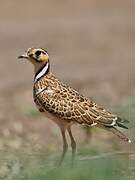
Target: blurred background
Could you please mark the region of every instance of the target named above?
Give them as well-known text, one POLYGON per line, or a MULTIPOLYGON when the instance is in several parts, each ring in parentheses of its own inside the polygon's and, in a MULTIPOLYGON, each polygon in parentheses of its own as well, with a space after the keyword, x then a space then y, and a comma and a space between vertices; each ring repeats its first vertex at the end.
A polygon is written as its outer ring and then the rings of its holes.
POLYGON ((12 180, 19 179, 31 180, 52 179, 73 179, 77 180, 86 179, 102 180, 111 179, 135 179, 135 164, 134 143, 130 145, 120 141, 117 137, 106 131, 95 128, 91 130, 77 126, 73 127, 73 133, 77 142, 78 150, 76 160, 76 166, 71 170, 70 163, 71 150, 70 147, 66 159, 63 165, 59 170, 55 168, 59 159, 62 148, 61 136, 58 127, 51 121, 44 117, 36 110, 32 97, 33 75, 33 69, 32 65, 25 61, 20 61, 16 58, 25 51, 29 47, 43 47, 49 52, 52 70, 59 79, 67 83, 83 94, 91 98, 104 107, 121 116, 130 120, 129 131, 124 131, 134 142, 135 130, 135 109, 135 16, 135 1, 131 0, 73 0, 52 0, 30 0, 28 1, 6 0, 1 2, 0 9, 0 113, 0 179, 12 180))

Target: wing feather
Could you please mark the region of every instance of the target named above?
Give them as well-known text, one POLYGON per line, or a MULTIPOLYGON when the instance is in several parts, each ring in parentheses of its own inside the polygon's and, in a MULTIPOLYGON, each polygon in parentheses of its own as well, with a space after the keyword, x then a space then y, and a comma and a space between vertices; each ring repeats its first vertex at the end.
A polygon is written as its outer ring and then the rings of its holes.
MULTIPOLYGON (((74 121, 81 124, 91 125, 95 123, 97 123, 106 126, 112 126, 117 124, 116 121, 118 119, 117 116, 112 114, 101 107, 89 99, 81 95, 76 91, 70 87, 58 81, 57 84, 58 82, 57 88, 53 86, 52 82, 49 87, 49 92, 46 87, 45 91, 43 91, 36 97, 38 100, 38 106, 40 103, 41 108, 48 111, 56 116, 66 120, 69 121, 74 121)), ((122 122, 121 120, 119 124, 122 122)))

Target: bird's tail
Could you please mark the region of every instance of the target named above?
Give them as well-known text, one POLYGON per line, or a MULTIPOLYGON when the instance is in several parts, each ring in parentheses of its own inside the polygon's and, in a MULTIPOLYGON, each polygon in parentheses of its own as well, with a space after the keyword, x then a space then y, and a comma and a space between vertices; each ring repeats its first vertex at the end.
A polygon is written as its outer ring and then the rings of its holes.
POLYGON ((117 117, 116 124, 114 124, 114 126, 118 126, 125 129, 127 129, 129 128, 124 125, 122 124, 125 123, 129 123, 129 121, 125 119, 123 119, 119 117, 117 117))
MULTIPOLYGON (((113 134, 117 135, 121 140, 126 141, 126 142, 131 143, 131 140, 127 136, 113 126, 103 126, 103 125, 101 126, 100 124, 99 127, 100 127, 106 130, 111 131, 113 134)), ((123 128, 126 128, 127 129, 127 127, 124 126, 123 128)), ((121 127, 121 125, 117 125, 121 127)), ((98 126, 98 125, 97 125, 98 126)), ((122 126, 123 126, 123 125, 122 126)))
POLYGON ((112 132, 112 133, 116 135, 121 139, 129 143, 131 143, 131 140, 124 134, 120 131, 114 127, 110 127, 109 129, 108 127, 106 128, 112 132))

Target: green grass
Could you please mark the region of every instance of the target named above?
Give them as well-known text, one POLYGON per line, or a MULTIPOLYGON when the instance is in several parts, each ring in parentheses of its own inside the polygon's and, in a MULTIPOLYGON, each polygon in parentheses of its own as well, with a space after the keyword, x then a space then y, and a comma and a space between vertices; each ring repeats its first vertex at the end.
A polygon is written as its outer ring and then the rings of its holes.
MULTIPOLYGON (((45 146, 42 151, 41 148, 38 152, 34 150, 34 146, 30 145, 31 146, 23 146, 23 148, 15 151, 10 149, 6 149, 0 152, 0 180, 135 180, 135 157, 134 150, 131 150, 127 145, 123 145, 118 148, 114 147, 113 142, 107 142, 112 144, 112 149, 108 148, 108 146, 104 147, 93 145, 92 146, 91 142, 86 146, 82 145, 78 147, 78 151, 75 162, 74 167, 71 166, 71 152, 68 151, 67 155, 63 164, 59 169, 57 166, 60 155, 61 152, 55 152, 55 149, 49 151, 45 150, 45 146), (115 151, 124 152, 130 152, 123 154, 115 154, 115 151)), ((135 110, 135 100, 131 99, 125 103, 124 102, 122 106, 118 106, 113 110, 121 116, 130 120, 134 126, 135 110)), ((31 110, 28 114, 28 116, 32 116, 39 115, 35 110, 31 110)), ((134 128, 131 128, 131 133, 135 132, 134 128)), ((135 147, 133 144, 133 148, 135 147)), ((27 142, 23 143, 26 144, 27 142)))
POLYGON ((97 152, 97 150, 89 147, 83 151, 79 151, 73 168, 71 165, 71 155, 72 154, 68 153, 65 160, 63 164, 60 168, 57 167, 59 156, 61 154, 51 154, 51 153, 46 156, 44 153, 40 154, 40 152, 37 154, 26 154, 13 152, 12 155, 8 154, 7 158, 3 166, 4 167, 0 166, 0 172, 3 167, 3 175, 0 174, 0 179, 21 180, 61 180, 59 179, 66 180, 90 180, 88 179, 97 180, 125 180, 134 179, 135 173, 130 169, 131 165, 130 159, 130 155, 124 155, 126 154, 120 155, 110 154, 101 152, 97 152), (129 179, 129 175, 131 176, 129 179))
MULTIPOLYGON (((66 180, 71 179, 71 180, 94 179, 99 180, 116 179, 120 179, 121 176, 119 172, 118 174, 117 168, 118 168, 120 164, 117 162, 111 159, 105 159, 103 160, 94 160, 83 162, 78 162, 78 164, 73 168, 67 166, 57 169, 53 169, 49 171, 46 173, 42 173, 33 177, 33 180, 36 180, 41 179, 39 180, 48 179, 55 180, 62 179, 66 180)), ((32 177, 31 178, 32 180, 32 177)))
POLYGON ((61 179, 66 180, 87 180, 91 179, 98 180, 122 180, 127 179, 127 175, 131 172, 127 168, 126 164, 124 160, 119 160, 115 158, 100 158, 102 159, 97 159, 81 161, 76 161, 76 163, 75 167, 71 167, 69 162, 65 162, 62 167, 58 168, 54 166, 50 166, 45 162, 41 164, 32 167, 26 166, 24 170, 20 171, 19 175, 18 175, 13 179, 20 180, 57 180, 61 179))

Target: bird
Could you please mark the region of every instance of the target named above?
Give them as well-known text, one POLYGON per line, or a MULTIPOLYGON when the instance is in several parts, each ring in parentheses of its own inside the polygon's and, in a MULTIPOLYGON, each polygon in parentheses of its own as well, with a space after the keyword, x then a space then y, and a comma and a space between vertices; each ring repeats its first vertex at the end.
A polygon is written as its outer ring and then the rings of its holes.
POLYGON ((27 49, 23 54, 18 57, 20 59, 26 59, 34 65, 34 76, 33 91, 33 95, 34 101, 39 111, 43 113, 47 117, 56 123, 60 129, 62 137, 63 143, 63 148, 59 163, 59 167, 61 165, 64 159, 66 153, 68 149, 68 145, 66 136, 66 132, 68 132, 71 141, 72 155, 72 163, 74 162, 76 151, 76 142, 72 133, 71 128, 73 124, 79 124, 91 127, 96 126, 104 129, 111 132, 116 135, 122 140, 127 141, 125 142, 131 143, 130 139, 117 128, 119 127, 125 129, 129 128, 124 124, 129 122, 129 121, 118 116, 108 111, 101 106, 96 104, 93 100, 84 96, 77 91, 61 81, 52 73, 50 65, 50 59, 47 50, 40 48, 33 47, 27 49))

